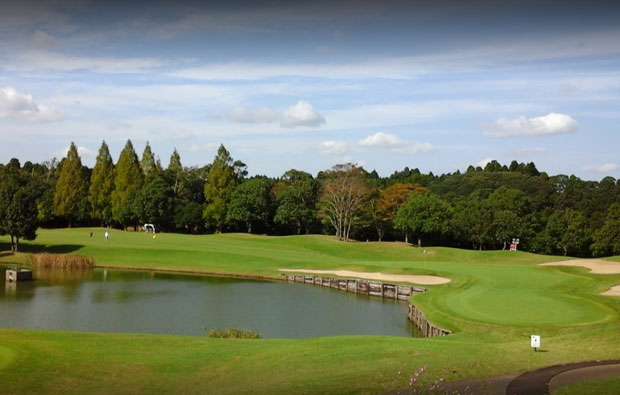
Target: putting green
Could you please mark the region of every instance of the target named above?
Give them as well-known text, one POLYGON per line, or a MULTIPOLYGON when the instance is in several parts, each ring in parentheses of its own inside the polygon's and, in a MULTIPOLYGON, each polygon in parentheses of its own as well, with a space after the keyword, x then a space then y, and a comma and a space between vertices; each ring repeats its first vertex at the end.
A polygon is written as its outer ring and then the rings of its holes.
MULTIPOLYGON (((590 324, 607 321, 616 317, 615 311, 595 301, 588 293, 580 294, 575 291, 581 284, 585 290, 591 281, 585 278, 558 271, 554 272, 545 271, 533 266, 517 265, 470 265, 468 269, 461 272, 475 277, 474 283, 468 287, 463 287, 450 292, 440 301, 447 313, 468 320, 494 324, 525 326, 560 326, 590 324)), ((433 304, 434 308, 442 309, 440 305, 433 304)))

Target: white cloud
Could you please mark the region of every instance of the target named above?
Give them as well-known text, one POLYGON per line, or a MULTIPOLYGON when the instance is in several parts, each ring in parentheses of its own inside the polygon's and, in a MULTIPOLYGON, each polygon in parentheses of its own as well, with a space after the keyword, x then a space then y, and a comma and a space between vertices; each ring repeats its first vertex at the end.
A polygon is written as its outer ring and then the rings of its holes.
POLYGON ((0 88, 0 118, 22 119, 34 122, 49 122, 58 121, 63 118, 61 113, 53 107, 36 103, 30 94, 24 94, 11 87, 0 88))
POLYGON ((307 127, 318 127, 326 122, 325 118, 315 110, 313 106, 308 101, 300 101, 293 106, 291 106, 285 111, 280 124, 282 128, 294 128, 298 126, 307 127))
MULTIPOLYGON (((97 156, 95 152, 87 148, 82 146, 78 146, 77 148, 78 154, 80 157, 92 157, 97 156)), ((63 149, 59 151, 57 151, 54 155, 59 158, 63 158, 67 156, 70 146, 68 146, 63 149)))
POLYGON ((227 120, 240 123, 269 123, 277 121, 280 117, 278 113, 268 108, 248 109, 240 107, 236 107, 230 111, 227 115, 227 120))
POLYGON ((413 154, 431 151, 433 148, 431 144, 404 140, 394 135, 382 132, 378 132, 359 141, 359 146, 384 149, 392 152, 406 154, 413 154))
POLYGON ((349 146, 346 142, 329 140, 330 141, 325 141, 320 143, 319 148, 319 153, 323 155, 343 156, 347 154, 349 150, 349 146))
POLYGON ((575 131, 578 127, 578 123, 571 117, 565 114, 552 112, 544 116, 529 118, 522 116, 517 118, 509 119, 504 117, 500 118, 493 124, 485 125, 484 130, 484 135, 488 137, 534 136, 563 134, 575 131))
POLYGON ((484 168, 486 165, 496 159, 494 158, 485 158, 477 163, 476 166, 478 166, 484 168))
POLYGON ((585 171, 601 173, 609 173, 618 169, 618 165, 614 163, 605 163, 607 164, 593 165, 587 165, 583 167, 584 172, 585 171))
POLYGON ((206 144, 194 144, 186 148, 185 150, 191 152, 213 152, 217 150, 220 144, 216 143, 208 143, 206 144))

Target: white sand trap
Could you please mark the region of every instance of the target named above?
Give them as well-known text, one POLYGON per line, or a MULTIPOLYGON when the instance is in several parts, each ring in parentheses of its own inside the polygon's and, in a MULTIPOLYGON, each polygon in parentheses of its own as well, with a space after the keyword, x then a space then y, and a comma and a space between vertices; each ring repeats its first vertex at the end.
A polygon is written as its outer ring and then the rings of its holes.
POLYGON ((443 284, 451 282, 451 279, 437 276, 427 275, 407 275, 385 274, 377 272, 373 273, 341 270, 321 270, 299 269, 279 269, 279 271, 288 272, 292 272, 314 274, 325 274, 334 275, 342 277, 352 277, 371 280, 402 282, 425 285, 432 285, 443 284))
POLYGON ((616 296, 620 297, 620 285, 616 285, 609 289, 609 290, 602 293, 601 294, 601 295, 612 296, 616 296))
POLYGON ((542 266, 563 266, 584 267, 590 269, 591 273, 598 274, 620 274, 620 262, 607 261, 598 259, 574 259, 576 260, 571 260, 555 262, 552 262, 540 264, 542 266))

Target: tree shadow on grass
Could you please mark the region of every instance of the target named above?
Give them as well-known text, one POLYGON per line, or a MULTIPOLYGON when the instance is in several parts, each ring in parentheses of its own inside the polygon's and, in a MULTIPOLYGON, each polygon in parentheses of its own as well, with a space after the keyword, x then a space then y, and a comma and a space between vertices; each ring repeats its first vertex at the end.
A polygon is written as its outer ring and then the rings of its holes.
MULTIPOLYGON (((72 253, 79 250, 85 246, 82 245, 71 244, 67 244, 53 245, 49 246, 38 244, 32 244, 20 244, 18 252, 35 253, 72 253)), ((4 242, 0 242, 0 256, 11 255, 11 248, 10 243, 4 242)))

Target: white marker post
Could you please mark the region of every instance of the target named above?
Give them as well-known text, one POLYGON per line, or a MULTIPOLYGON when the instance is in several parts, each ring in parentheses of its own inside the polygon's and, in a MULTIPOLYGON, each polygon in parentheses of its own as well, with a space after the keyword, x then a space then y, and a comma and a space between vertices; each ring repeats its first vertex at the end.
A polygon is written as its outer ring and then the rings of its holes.
POLYGON ((539 347, 540 348, 541 339, 540 335, 531 335, 531 347, 534 348, 535 353, 539 347))

